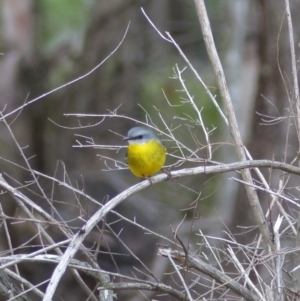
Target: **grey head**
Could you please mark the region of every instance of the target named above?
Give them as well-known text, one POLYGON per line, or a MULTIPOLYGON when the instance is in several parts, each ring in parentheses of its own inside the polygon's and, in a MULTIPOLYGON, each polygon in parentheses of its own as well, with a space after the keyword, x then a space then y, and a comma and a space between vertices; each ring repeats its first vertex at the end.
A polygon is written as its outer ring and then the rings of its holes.
POLYGON ((123 140, 127 140, 129 144, 135 144, 133 143, 142 144, 147 142, 150 140, 155 140, 160 142, 160 141, 154 133, 149 129, 145 127, 139 126, 138 126, 129 130, 127 137, 123 138, 123 140))

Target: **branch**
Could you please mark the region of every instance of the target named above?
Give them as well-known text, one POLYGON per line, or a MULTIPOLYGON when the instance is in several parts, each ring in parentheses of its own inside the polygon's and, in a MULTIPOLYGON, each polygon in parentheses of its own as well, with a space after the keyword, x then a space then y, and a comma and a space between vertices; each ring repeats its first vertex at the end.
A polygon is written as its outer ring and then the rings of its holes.
MULTIPOLYGON (((16 189, 9 185, 4 179, 0 173, 0 187, 4 188, 15 200, 18 205, 25 213, 28 216, 34 221, 33 223, 37 229, 50 245, 56 245, 52 238, 40 224, 35 218, 32 212, 25 205, 25 204, 29 206, 48 220, 55 223, 55 219, 45 212, 41 207, 37 205, 28 198, 23 194, 16 189)), ((91 295, 91 291, 81 278, 77 271, 73 270, 73 273, 76 279, 85 292, 91 297, 91 300, 96 300, 95 296, 91 295)), ((72 236, 56 221, 57 225, 64 235, 69 238, 72 236)), ((82 244, 81 248, 83 253, 89 258, 89 254, 82 244)), ((57 246, 55 250, 58 254, 62 255, 63 253, 57 246)), ((103 276, 102 283, 106 283, 109 281, 103 276)))
POLYGON ((9 113, 8 113, 3 116, 1 116, 0 121, 17 112, 21 110, 25 107, 57 91, 75 83, 87 77, 95 71, 107 61, 120 47, 123 43, 129 29, 130 23, 129 23, 121 40, 119 43, 111 53, 95 67, 83 75, 73 80, 54 89, 37 97, 38 98, 33 99, 9 113))
POLYGON ((297 113, 298 136, 298 139, 300 136, 300 132, 299 134, 300 128, 300 100, 299 93, 298 80, 297 71, 298 73, 297 67, 294 38, 292 21, 291 17, 291 13, 290 9, 289 0, 285 0, 286 11, 288 24, 289 37, 291 56, 292 67, 293 73, 292 71, 293 77, 293 81, 296 105, 297 113))
POLYGON ((170 257, 181 264, 190 268, 194 268, 194 269, 203 273, 209 276, 225 286, 244 298, 249 301, 261 301, 257 296, 237 282, 228 276, 224 273, 211 266, 211 265, 206 263, 199 258, 189 254, 187 259, 184 252, 182 252, 168 248, 158 248, 158 255, 166 257, 170 257))
POLYGON ((8 300, 10 296, 14 296, 16 301, 28 301, 29 299, 25 296, 21 294, 22 295, 19 295, 21 292, 19 288, 18 288, 7 274, 5 271, 0 271, 0 300, 8 300))
POLYGON ((254 284, 250 278, 248 274, 248 272, 246 272, 243 266, 236 256, 235 252, 234 252, 230 246, 228 246, 227 250, 231 257, 232 261, 242 277, 245 278, 245 282, 247 285, 247 286, 251 287, 253 291, 255 291, 258 296, 259 296, 260 300, 266 300, 258 289, 254 284))
POLYGON ((150 182, 148 179, 133 186, 124 191, 112 199, 107 203, 92 216, 77 234, 75 234, 69 246, 63 256, 62 259, 52 274, 51 280, 47 288, 46 295, 43 301, 50 301, 62 276, 64 273, 70 261, 75 255, 80 247, 85 238, 89 233, 111 210, 130 196, 137 192, 138 192, 157 183, 167 180, 170 178, 178 178, 200 174, 204 174, 219 173, 256 167, 266 167, 275 168, 290 172, 295 174, 300 175, 300 168, 295 167, 284 163, 265 160, 259 160, 255 161, 249 161, 213 166, 203 166, 175 171, 168 174, 162 174, 152 177, 150 182))
MULTIPOLYGON (((181 300, 185 300, 185 294, 169 286, 159 282, 155 283, 148 281, 140 280, 139 278, 138 282, 109 283, 98 288, 98 289, 103 291, 107 289, 110 290, 140 290, 155 291, 169 294, 181 300)), ((29 263, 39 263, 56 264, 61 261, 61 256, 54 255, 50 254, 43 254, 39 255, 31 256, 31 254, 18 254, 20 255, 15 255, 0 257, 0 261, 1 265, 11 265, 16 262, 29 263)), ((97 281, 101 282, 102 274, 107 272, 98 269, 94 269, 89 263, 81 261, 76 259, 71 259, 68 268, 73 268, 92 277, 97 281)), ((117 276, 122 277, 122 274, 117 276)))
MULTIPOLYGON (((243 143, 235 115, 233 106, 228 89, 223 68, 218 55, 214 41, 205 5, 204 0, 194 0, 202 30, 204 39, 209 57, 216 76, 222 100, 223 101, 229 124, 229 128, 234 142, 236 152, 240 161, 246 161, 247 159, 243 143)), ((266 245, 272 249, 274 249, 274 245, 273 245, 270 232, 267 226, 267 222, 264 216, 256 191, 250 186, 246 186, 246 190, 251 207, 256 221, 260 230, 260 232, 266 245)), ((244 170, 241 172, 244 182, 253 183, 251 174, 249 170, 244 170)))
POLYGON ((284 285, 282 271, 283 266, 284 262, 284 255, 281 254, 281 244, 280 239, 281 233, 279 233, 279 231, 283 218, 284 217, 278 216, 277 220, 273 228, 274 228, 274 238, 276 249, 278 255, 275 260, 275 265, 276 271, 275 276, 276 282, 277 300, 282 301, 284 300, 283 289, 284 285))
POLYGON ((179 299, 180 300, 186 300, 186 295, 175 289, 170 286, 160 283, 127 283, 124 282, 120 283, 112 283, 108 284, 105 288, 100 287, 97 289, 102 290, 102 289, 121 290, 140 290, 155 291, 169 294, 179 299))
POLYGON ((27 287, 27 288, 25 291, 23 288, 22 292, 19 292, 18 295, 15 295, 9 299, 6 299, 7 301, 18 300, 23 297, 23 298, 27 300, 26 294, 29 292, 33 292, 39 298, 43 298, 44 294, 41 290, 37 289, 39 288, 37 287, 45 284, 49 281, 48 280, 42 281, 44 282, 37 284, 39 285, 34 285, 24 278, 8 269, 5 269, 5 273, 14 280, 14 281, 27 287))
MULTIPOLYGON (((59 263, 53 273, 44 298, 43 301, 51 301, 54 293, 60 280, 64 273, 71 260, 75 255, 82 244, 84 240, 89 233, 109 212, 115 207, 131 195, 152 185, 155 182, 147 180, 135 185, 124 191, 109 201, 90 218, 82 229, 75 234, 69 246, 62 257, 61 261, 59 263)), ((156 182, 161 182, 167 178, 160 178, 156 177, 156 182)), ((112 299, 112 292, 110 292, 111 296, 112 299)), ((109 300, 108 298, 103 300, 109 300)))

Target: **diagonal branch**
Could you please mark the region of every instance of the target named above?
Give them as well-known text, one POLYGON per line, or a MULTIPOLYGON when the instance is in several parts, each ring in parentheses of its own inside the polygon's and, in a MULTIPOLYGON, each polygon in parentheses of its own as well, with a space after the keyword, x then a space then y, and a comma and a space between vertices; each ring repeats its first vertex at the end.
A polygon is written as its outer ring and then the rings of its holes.
MULTIPOLYGON (((229 128, 235 145, 235 150, 240 161, 246 161, 247 159, 242 139, 240 133, 233 106, 227 85, 224 72, 217 52, 212 33, 205 5, 204 0, 194 0, 202 30, 204 39, 209 57, 216 76, 222 100, 223 101, 229 124, 229 128)), ((256 192, 254 188, 250 186, 245 186, 246 190, 251 207, 256 221, 260 230, 260 232, 266 245, 267 249, 274 249, 274 245, 273 245, 270 232, 267 226, 267 223, 256 192)), ((253 180, 249 170, 244 170, 241 172, 244 182, 253 183, 253 180)))
POLYGON ((225 273, 221 272, 209 264, 204 262, 200 258, 193 256, 189 254, 187 259, 184 252, 176 251, 178 250, 173 250, 167 247, 168 248, 158 248, 158 255, 166 257, 170 257, 181 264, 194 269, 203 273, 209 276, 233 291, 237 294, 241 296, 248 301, 258 301, 261 299, 255 295, 255 294, 244 287, 236 281, 225 274, 225 273))

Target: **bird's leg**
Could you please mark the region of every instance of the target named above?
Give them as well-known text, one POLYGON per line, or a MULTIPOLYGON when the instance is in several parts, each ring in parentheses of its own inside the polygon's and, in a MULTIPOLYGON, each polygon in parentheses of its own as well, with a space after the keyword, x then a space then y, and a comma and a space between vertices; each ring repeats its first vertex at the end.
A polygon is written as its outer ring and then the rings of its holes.
POLYGON ((149 177, 145 177, 145 179, 149 180, 151 186, 152 185, 153 185, 152 179, 150 175, 149 177))
POLYGON ((165 168, 162 168, 162 172, 166 174, 167 176, 167 180, 171 180, 172 178, 172 176, 170 170, 165 168))
POLYGON ((154 185, 153 184, 151 176, 144 176, 140 178, 140 182, 144 181, 145 180, 149 180, 150 184, 150 185, 154 185))

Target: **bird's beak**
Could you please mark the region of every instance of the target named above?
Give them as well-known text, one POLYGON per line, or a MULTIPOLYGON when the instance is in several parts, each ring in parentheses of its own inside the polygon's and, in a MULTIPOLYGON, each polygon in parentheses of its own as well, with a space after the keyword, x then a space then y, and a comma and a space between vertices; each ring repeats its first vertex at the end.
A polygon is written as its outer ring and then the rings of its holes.
POLYGON ((125 137, 121 140, 125 140, 125 141, 129 140, 129 137, 125 137))

